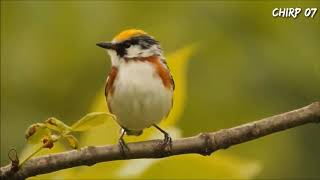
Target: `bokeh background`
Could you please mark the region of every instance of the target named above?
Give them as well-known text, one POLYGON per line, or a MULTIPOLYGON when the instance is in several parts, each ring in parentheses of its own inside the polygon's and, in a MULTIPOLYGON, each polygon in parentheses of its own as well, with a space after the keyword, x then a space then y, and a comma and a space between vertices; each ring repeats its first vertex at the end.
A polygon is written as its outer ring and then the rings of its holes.
MULTIPOLYGON (((166 54, 170 54, 189 45, 196 43, 197 47, 188 60, 186 79, 184 110, 176 125, 183 136, 190 136, 205 131, 213 131, 234 126, 300 107, 320 99, 320 48, 319 13, 313 18, 305 18, 302 13, 297 19, 289 18, 274 18, 271 14, 273 8, 282 7, 320 8, 320 3, 316 1, 269 2, 265 1, 256 2, 242 1, 178 1, 174 2, 160 1, 151 2, 75 1, 62 2, 44 1, 1 1, 1 166, 9 163, 7 152, 12 148, 22 151, 25 146, 24 132, 30 124, 42 121, 49 117, 54 116, 69 124, 92 110, 92 102, 100 94, 111 66, 109 59, 104 51, 94 45, 97 42, 109 40, 120 31, 129 28, 141 28, 156 37, 161 43, 166 54)), ((255 162, 259 168, 252 176, 243 176, 249 178, 320 178, 319 164, 320 160, 320 125, 307 125, 272 135, 227 149, 224 156, 237 158, 218 158, 216 162, 242 165, 241 162, 255 162)), ((214 171, 224 171, 228 176, 218 176, 227 178, 234 173, 231 167, 221 170, 220 166, 211 166, 210 170, 202 172, 204 166, 192 163, 193 156, 182 156, 170 163, 163 161, 149 171, 144 171, 145 174, 133 177, 197 177, 197 172, 205 178, 215 178, 214 171), (191 163, 181 174, 181 161, 191 163), (168 163, 174 171, 163 172, 168 163)), ((100 166, 95 174, 109 173, 100 166)), ((208 165, 208 157, 200 157, 208 165)))

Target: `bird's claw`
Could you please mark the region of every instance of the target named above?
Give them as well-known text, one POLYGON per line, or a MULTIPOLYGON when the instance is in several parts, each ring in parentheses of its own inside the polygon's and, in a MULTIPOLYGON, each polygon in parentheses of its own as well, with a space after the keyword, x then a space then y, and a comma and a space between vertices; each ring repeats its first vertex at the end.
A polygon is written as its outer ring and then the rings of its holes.
POLYGON ((118 143, 120 151, 123 157, 127 157, 126 152, 126 151, 129 152, 129 149, 127 145, 123 139, 119 139, 119 143, 118 143))
POLYGON ((165 136, 161 145, 161 149, 165 151, 167 148, 168 146, 168 151, 170 152, 172 148, 172 139, 168 133, 167 133, 163 136, 165 136))
POLYGON ((127 156, 125 150, 126 149, 129 153, 129 149, 123 138, 123 137, 126 132, 124 128, 121 128, 120 131, 120 136, 118 144, 119 146, 120 151, 123 157, 126 158, 127 156))
POLYGON ((161 132, 163 133, 164 137, 164 138, 160 146, 162 152, 164 152, 166 154, 170 154, 172 149, 172 139, 168 133, 156 125, 154 124, 153 126, 161 132))

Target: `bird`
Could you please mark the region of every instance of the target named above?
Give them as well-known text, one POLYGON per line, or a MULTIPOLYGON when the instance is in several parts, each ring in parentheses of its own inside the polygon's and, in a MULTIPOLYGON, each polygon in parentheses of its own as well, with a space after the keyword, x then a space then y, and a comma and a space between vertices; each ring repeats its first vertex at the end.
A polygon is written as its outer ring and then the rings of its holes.
POLYGON ((139 29, 128 29, 121 32, 113 38, 111 42, 100 42, 95 45, 105 49, 109 55, 111 60, 111 70, 106 80, 105 95, 109 111, 116 116, 116 121, 120 127, 120 135, 118 143, 123 152, 124 147, 128 148, 124 140, 124 135, 135 136, 140 136, 145 128, 154 127, 164 135, 163 143, 162 144, 164 148, 172 143, 172 138, 168 133, 157 125, 168 116, 173 106, 173 97, 175 86, 173 77, 168 66, 159 42, 155 38, 144 31, 139 29))

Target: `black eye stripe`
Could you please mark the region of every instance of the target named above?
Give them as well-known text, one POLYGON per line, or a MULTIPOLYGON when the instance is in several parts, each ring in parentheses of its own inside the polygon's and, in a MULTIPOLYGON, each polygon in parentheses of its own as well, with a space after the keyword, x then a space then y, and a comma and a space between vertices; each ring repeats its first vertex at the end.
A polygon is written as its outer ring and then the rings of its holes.
POLYGON ((151 47, 151 46, 156 44, 157 45, 160 43, 154 39, 153 38, 149 36, 143 35, 144 36, 140 36, 134 37, 128 40, 126 40, 117 44, 116 47, 116 51, 119 56, 122 57, 127 54, 126 49, 128 48, 132 45, 141 45, 139 46, 143 49, 147 49, 151 47))
POLYGON ((120 44, 116 44, 116 49, 115 49, 117 53, 118 56, 123 57, 126 53, 126 48, 127 48, 131 45, 127 46, 127 45, 123 43, 118 43, 120 44))
POLYGON ((152 37, 146 36, 136 36, 138 37, 134 37, 128 40, 124 41, 121 43, 119 44, 130 45, 142 45, 140 46, 145 47, 147 48, 155 44, 158 44, 158 41, 154 40, 152 37))

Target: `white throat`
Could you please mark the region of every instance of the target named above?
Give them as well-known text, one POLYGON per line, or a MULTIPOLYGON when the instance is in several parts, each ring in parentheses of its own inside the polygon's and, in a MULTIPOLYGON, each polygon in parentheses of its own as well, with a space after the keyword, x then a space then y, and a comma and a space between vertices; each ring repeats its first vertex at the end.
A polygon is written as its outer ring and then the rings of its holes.
POLYGON ((110 55, 112 66, 119 67, 120 63, 120 59, 116 52, 117 51, 111 50, 107 50, 108 54, 110 55))

